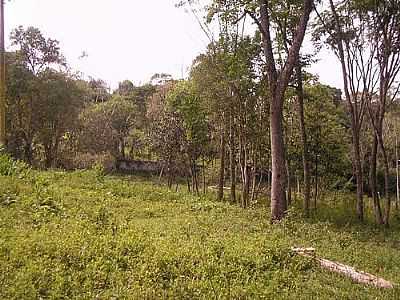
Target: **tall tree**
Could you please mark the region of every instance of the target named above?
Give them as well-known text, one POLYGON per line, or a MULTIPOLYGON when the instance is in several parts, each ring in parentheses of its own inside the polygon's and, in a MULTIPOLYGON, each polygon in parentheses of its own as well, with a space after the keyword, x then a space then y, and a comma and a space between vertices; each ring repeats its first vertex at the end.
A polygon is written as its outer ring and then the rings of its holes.
POLYGON ((6 88, 6 84, 5 55, 5 47, 4 24, 4 1, 0 0, 0 146, 5 148, 6 144, 6 88))
MULTIPOLYGON (((310 192, 311 190, 309 153, 307 137, 307 133, 304 114, 304 99, 305 99, 303 83, 304 79, 303 69, 310 64, 312 55, 303 55, 299 54, 295 63, 295 71, 292 81, 295 88, 295 92, 297 100, 296 105, 298 115, 298 122, 300 127, 302 146, 302 151, 304 188, 303 191, 304 199, 303 203, 305 214, 308 218, 310 209, 310 192)), ((296 26, 301 15, 301 7, 302 3, 298 1, 286 1, 286 3, 275 3, 273 8, 274 14, 271 16, 277 29, 276 38, 279 43, 278 47, 287 55, 289 54, 289 49, 293 42, 296 31, 296 26)), ((290 175, 288 171, 288 196, 290 193, 290 175)), ((286 159, 289 166, 288 156, 286 159)))
POLYGON ((382 131, 384 117, 388 102, 396 96, 397 90, 392 96, 388 94, 400 69, 399 38, 399 6, 398 1, 338 1, 329 0, 329 11, 319 17, 324 30, 317 30, 317 35, 321 36, 325 34, 329 36, 327 42, 331 45, 341 64, 344 89, 351 124, 353 156, 353 162, 357 184, 357 215, 360 220, 364 220, 363 183, 362 152, 360 140, 363 134, 363 123, 366 109, 369 114, 375 136, 373 140, 371 163, 370 184, 373 196, 377 223, 383 223, 381 214, 376 185, 376 164, 378 145, 384 158, 385 174, 385 194, 387 201, 385 223, 388 223, 388 218, 390 211, 390 196, 388 191, 389 171, 389 162, 384 143, 382 131))
POLYGON ((25 29, 21 26, 12 31, 10 38, 12 45, 18 47, 14 55, 10 55, 10 61, 13 65, 9 67, 10 100, 10 110, 17 113, 16 117, 12 121, 14 125, 18 128, 20 138, 23 140, 25 152, 25 159, 31 164, 33 155, 33 142, 39 126, 40 107, 39 103, 45 100, 41 98, 40 87, 41 83, 45 78, 44 74, 50 70, 57 68, 63 68, 66 64, 65 59, 61 53, 58 40, 43 37, 39 29, 32 27, 25 29))
POLYGON ((339 5, 332 0, 329 0, 329 10, 321 17, 320 15, 321 27, 315 34, 319 38, 324 35, 328 35, 327 42, 332 48, 341 65, 344 91, 346 101, 351 124, 352 140, 353 164, 357 186, 357 215, 360 221, 364 221, 364 207, 363 194, 364 192, 361 147, 360 141, 365 113, 367 100, 370 95, 374 85, 374 73, 371 67, 374 55, 376 54, 375 49, 369 47, 369 44, 364 45, 366 33, 364 23, 355 21, 359 16, 352 8, 349 1, 345 1, 339 5))
POLYGON ((298 21, 296 30, 293 37, 293 40, 282 68, 279 70, 273 51, 273 40, 271 34, 271 18, 272 10, 271 1, 265 0, 259 0, 259 7, 260 17, 258 18, 255 14, 250 13, 259 28, 263 38, 263 48, 266 61, 266 69, 268 81, 268 87, 270 99, 270 125, 271 145, 272 167, 271 204, 271 217, 273 222, 283 218, 287 208, 287 204, 285 192, 286 182, 286 170, 284 142, 283 135, 283 106, 285 94, 288 84, 293 72, 305 34, 310 15, 313 8, 313 0, 304 0, 302 9, 302 13, 298 21))
POLYGON ((387 201, 385 210, 384 221, 387 227, 389 223, 391 203, 389 188, 389 183, 390 163, 384 139, 383 131, 384 120, 386 115, 387 107, 396 99, 400 86, 391 91, 400 71, 400 34, 399 30, 400 24, 400 5, 398 1, 390 0, 383 2, 374 2, 372 5, 364 4, 359 8, 366 16, 371 16, 368 21, 370 36, 370 42, 376 50, 377 72, 379 74, 378 87, 378 106, 375 114, 371 114, 371 119, 373 127, 384 161, 384 173, 385 197, 387 201))

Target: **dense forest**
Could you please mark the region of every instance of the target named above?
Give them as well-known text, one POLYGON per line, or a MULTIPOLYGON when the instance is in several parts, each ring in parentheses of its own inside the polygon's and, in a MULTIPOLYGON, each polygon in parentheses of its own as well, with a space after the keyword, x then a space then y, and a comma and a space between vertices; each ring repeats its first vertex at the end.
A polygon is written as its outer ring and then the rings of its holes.
MULTIPOLYGON (((86 79, 68 65, 56 37, 47 37, 38 28, 21 26, 13 30, 10 37, 13 50, 3 53, 5 64, 2 91, 5 109, 5 139, 0 167, 3 176, 15 176, 26 181, 26 171, 44 173, 46 189, 38 190, 38 179, 31 184, 35 195, 40 195, 53 183, 60 194, 69 195, 60 188, 68 183, 63 174, 86 195, 83 182, 89 181, 107 198, 106 187, 111 190, 109 196, 135 197, 123 180, 113 184, 122 186, 118 193, 103 177, 107 174, 140 182, 147 181, 143 194, 159 191, 169 197, 170 193, 196 200, 215 209, 226 209, 237 217, 236 221, 226 210, 222 220, 245 223, 255 217, 261 232, 267 227, 285 231, 292 220, 305 228, 307 220, 312 219, 319 224, 329 220, 338 224, 355 224, 354 232, 370 227, 376 235, 397 229, 399 216, 400 84, 400 3, 396 0, 374 1, 365 0, 323 1, 215 0, 204 3, 188 0, 177 3, 177 9, 191 11, 209 42, 206 51, 194 58, 187 78, 176 79, 160 70, 147 84, 136 85, 128 79, 121 82, 113 91, 103 79, 94 78, 86 79), (318 59, 320 49, 328 50, 337 60, 343 72, 335 75, 342 80, 342 87, 324 85, 309 69, 318 59)), ((252 286, 254 294, 228 290, 221 282, 217 286, 226 298, 261 297, 252 286)), ((19 192, 4 191, 3 207, 9 207, 19 192)), ((284 241, 308 240, 295 228, 284 241)), ((107 207, 101 207, 103 214, 95 222, 107 222, 107 207)), ((183 294, 159 294, 152 296, 184 298, 183 294)), ((63 210, 53 199, 44 205, 63 210)), ((244 225, 242 235, 251 236, 251 230, 244 225)), ((323 229, 310 226, 310 230, 323 235, 323 229)), ((246 253, 241 259, 251 259, 248 250, 240 249, 246 253)), ((199 295, 206 295, 204 286, 199 295)), ((226 272, 226 266, 217 272, 226 272)), ((10 292, 3 297, 18 294, 10 292)), ((188 292, 189 298, 197 296, 188 292)), ((96 295, 86 294, 90 299, 96 295)))

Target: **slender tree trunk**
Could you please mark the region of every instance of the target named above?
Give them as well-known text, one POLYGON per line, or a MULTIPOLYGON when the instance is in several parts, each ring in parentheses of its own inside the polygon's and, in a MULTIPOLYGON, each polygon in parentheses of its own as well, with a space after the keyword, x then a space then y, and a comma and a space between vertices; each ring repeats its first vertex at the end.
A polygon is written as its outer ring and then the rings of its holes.
POLYGON ((389 226, 390 217, 391 203, 391 199, 389 189, 389 177, 390 173, 389 160, 387 154, 386 149, 384 145, 382 134, 382 128, 378 137, 378 142, 380 146, 383 157, 384 165, 384 182, 385 196, 387 203, 385 209, 385 215, 384 222, 386 226, 389 226))
POLYGON ((203 173, 202 171, 203 177, 203 194, 206 194, 207 187, 206 184, 207 186, 206 181, 206 169, 205 160, 203 157, 203 173))
POLYGON ((373 142, 371 155, 370 160, 370 178, 369 183, 374 205, 375 219, 377 224, 383 224, 383 218, 377 191, 377 155, 378 141, 376 136, 374 133, 374 138, 373 142))
POLYGON ((234 124, 232 112, 231 111, 230 122, 230 143, 229 141, 230 147, 230 158, 229 156, 230 164, 230 184, 231 182, 230 191, 230 198, 232 203, 236 203, 236 164, 235 149, 236 151, 235 143, 235 139, 234 124))
POLYGON ((359 119, 357 107, 357 95, 351 96, 349 90, 349 80, 350 76, 348 74, 344 48, 342 34, 341 22, 336 10, 333 0, 329 0, 330 7, 334 18, 336 31, 340 34, 336 41, 340 63, 341 63, 343 82, 346 100, 348 105, 351 123, 353 154, 353 168, 354 166, 357 185, 357 216, 360 221, 364 220, 363 186, 363 178, 360 153, 360 134, 361 122, 359 119))
POLYGON ((225 171, 225 154, 226 150, 225 131, 225 127, 223 123, 222 127, 220 141, 220 167, 219 180, 218 191, 218 195, 217 200, 222 201, 224 197, 224 191, 225 171))
POLYGON ((33 157, 32 142, 26 139, 25 140, 24 149, 24 153, 25 161, 30 165, 32 165, 33 161, 33 157))
POLYGON ((363 192, 363 176, 361 160, 360 147, 359 134, 360 133, 355 130, 353 130, 353 148, 354 156, 355 172, 357 187, 357 215, 359 220, 362 221, 364 220, 364 213, 363 192))
POLYGON ((396 140, 395 142, 396 152, 395 150, 396 156, 396 201, 396 210, 400 209, 399 208, 400 196, 400 172, 399 165, 400 161, 399 154, 399 144, 398 137, 398 133, 396 130, 395 139, 396 140))
POLYGON ((52 161, 53 161, 52 157, 52 153, 51 148, 46 147, 45 152, 45 167, 46 169, 50 169, 52 166, 52 161))
POLYGON ((318 162, 319 164, 318 157, 318 152, 316 152, 315 157, 315 185, 314 202, 314 208, 316 211, 317 207, 318 191, 318 162))
POLYGON ((287 205, 290 206, 292 201, 292 185, 290 169, 290 161, 288 158, 286 161, 287 179, 287 205))
POLYGON ((200 194, 199 190, 198 175, 196 163, 196 161, 193 161, 192 166, 193 166, 193 170, 194 186, 197 196, 198 195, 200 194))
POLYGON ((0 147, 7 147, 6 134, 6 85, 5 56, 5 45, 4 22, 4 1, 0 0, 0 147))
POLYGON ((240 152, 239 159, 239 163, 240 165, 242 182, 241 205, 242 208, 246 208, 248 203, 249 193, 249 188, 248 155, 248 149, 246 149, 246 144, 242 130, 241 129, 239 140, 240 145, 239 146, 240 152))
POLYGON ((257 164, 256 153, 253 149, 253 158, 252 175, 251 173, 252 181, 251 198, 251 203, 254 203, 256 194, 257 179, 256 178, 256 168, 257 164))
POLYGON ((298 113, 300 122, 300 126, 301 138, 303 149, 302 153, 303 167, 304 189, 304 212, 306 217, 309 217, 310 211, 310 193, 311 189, 310 176, 310 172, 308 154, 308 145, 304 114, 304 96, 302 72, 301 67, 298 61, 296 68, 296 78, 297 82, 296 89, 297 95, 298 113))
POLYGON ((191 185, 189 177, 188 176, 186 177, 187 185, 188 193, 191 193, 191 185))
POLYGON ((122 159, 125 159, 125 145, 124 140, 125 139, 121 138, 119 144, 120 142, 120 154, 122 159))

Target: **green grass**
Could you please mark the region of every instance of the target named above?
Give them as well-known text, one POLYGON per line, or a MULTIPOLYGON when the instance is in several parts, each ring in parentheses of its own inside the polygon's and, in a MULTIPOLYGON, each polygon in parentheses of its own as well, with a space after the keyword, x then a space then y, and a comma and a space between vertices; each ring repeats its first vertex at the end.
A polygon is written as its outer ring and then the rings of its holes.
POLYGON ((326 200, 312 220, 303 220, 294 208, 283 223, 275 225, 269 225, 269 216, 266 208, 241 209, 231 205, 198 198, 182 192, 172 192, 147 180, 138 178, 103 176, 99 170, 69 173, 59 172, 26 172, 22 175, 0 176, 0 299, 217 299, 400 299, 400 289, 381 290, 353 283, 347 278, 322 270, 310 260, 296 256, 289 250, 293 246, 315 247, 320 255, 329 259, 336 260, 400 283, 400 233, 397 222, 389 229, 377 228, 369 224, 356 224, 351 209, 339 198, 326 200))

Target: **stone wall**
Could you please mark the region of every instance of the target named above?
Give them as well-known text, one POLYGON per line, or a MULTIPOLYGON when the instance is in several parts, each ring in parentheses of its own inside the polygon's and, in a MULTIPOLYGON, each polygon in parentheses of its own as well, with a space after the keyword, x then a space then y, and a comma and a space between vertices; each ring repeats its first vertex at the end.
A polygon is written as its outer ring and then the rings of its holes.
POLYGON ((119 160, 116 162, 116 166, 117 170, 122 172, 131 174, 138 173, 147 173, 156 174, 160 173, 162 167, 161 163, 153 161, 128 160, 119 160))

